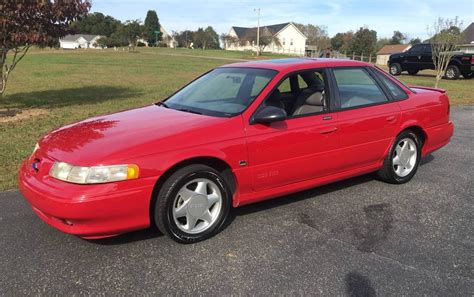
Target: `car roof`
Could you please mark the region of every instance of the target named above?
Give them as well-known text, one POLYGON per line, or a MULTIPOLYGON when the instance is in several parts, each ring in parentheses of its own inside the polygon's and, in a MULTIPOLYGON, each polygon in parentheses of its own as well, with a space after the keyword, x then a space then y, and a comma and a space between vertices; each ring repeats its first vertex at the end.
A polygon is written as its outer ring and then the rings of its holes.
POLYGON ((347 59, 319 58, 286 58, 280 59, 263 60, 244 62, 229 64, 220 67, 228 67, 251 68, 260 68, 286 72, 290 71, 294 71, 306 69, 316 68, 337 67, 344 67, 357 66, 361 67, 370 66, 371 64, 364 62, 347 59))

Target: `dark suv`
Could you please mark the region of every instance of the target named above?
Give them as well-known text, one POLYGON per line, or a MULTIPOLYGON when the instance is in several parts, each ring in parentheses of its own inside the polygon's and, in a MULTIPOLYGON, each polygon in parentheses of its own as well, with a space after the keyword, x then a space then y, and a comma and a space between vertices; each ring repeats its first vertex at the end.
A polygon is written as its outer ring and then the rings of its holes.
MULTIPOLYGON (((417 44, 405 52, 392 54, 389 59, 388 64, 389 70, 392 75, 399 75, 402 71, 406 71, 410 74, 413 75, 417 74, 420 70, 429 69, 435 69, 432 54, 432 45, 428 43, 421 44, 417 44)), ((474 69, 474 58, 472 54, 466 54, 459 52, 452 57, 445 74, 445 78, 450 79, 458 79, 460 75, 468 79, 473 77, 474 69)))

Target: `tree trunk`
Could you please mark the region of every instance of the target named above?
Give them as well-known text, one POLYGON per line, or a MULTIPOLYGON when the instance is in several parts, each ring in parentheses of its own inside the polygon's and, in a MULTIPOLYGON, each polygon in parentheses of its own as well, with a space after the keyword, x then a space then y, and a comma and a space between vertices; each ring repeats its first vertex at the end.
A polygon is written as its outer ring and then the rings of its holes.
POLYGON ((4 96, 3 95, 6 89, 6 86, 9 74, 12 72, 18 62, 21 61, 26 54, 30 46, 27 44, 22 49, 18 48, 13 49, 14 54, 10 65, 7 64, 7 57, 8 49, 3 46, 0 56, 0 72, 1 76, 0 81, 0 96, 4 96))

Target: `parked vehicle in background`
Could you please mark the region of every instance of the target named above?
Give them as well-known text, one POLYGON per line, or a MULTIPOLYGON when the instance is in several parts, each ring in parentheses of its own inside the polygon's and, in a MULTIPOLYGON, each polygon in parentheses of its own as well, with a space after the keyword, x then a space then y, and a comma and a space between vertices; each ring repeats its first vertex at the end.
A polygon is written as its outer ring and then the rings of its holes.
MULTIPOLYGON (((416 75, 419 71, 427 69, 435 69, 432 52, 432 45, 428 43, 421 44, 416 44, 407 51, 402 53, 396 53, 391 55, 388 62, 389 71, 393 76, 400 75, 403 71, 407 71, 411 75, 416 75)), ((447 79, 458 79, 461 74, 464 78, 469 79, 473 77, 474 73, 474 54, 467 54, 460 52, 453 56, 446 70, 445 77, 447 79)))
POLYGON ((111 236, 155 225, 160 230, 178 242, 189 243, 208 238, 222 229, 232 207, 253 203, 359 175, 375 172, 381 180, 395 184, 407 183, 415 174, 422 157, 446 145, 453 134, 453 125, 449 118, 450 107, 448 97, 444 90, 422 87, 407 87, 383 71, 368 63, 348 60, 295 58, 231 64, 210 71, 192 82, 162 102, 150 106, 97 117, 61 128, 41 138, 31 156, 23 163, 19 172, 19 189, 43 221, 64 232, 91 239, 111 236))

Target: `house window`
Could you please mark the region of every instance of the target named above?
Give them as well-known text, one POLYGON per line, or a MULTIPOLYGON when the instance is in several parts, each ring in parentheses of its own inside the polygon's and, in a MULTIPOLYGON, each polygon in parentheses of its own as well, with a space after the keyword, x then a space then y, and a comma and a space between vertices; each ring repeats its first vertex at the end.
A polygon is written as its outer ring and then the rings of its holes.
POLYGON ((286 42, 285 39, 286 38, 283 38, 282 45, 284 46, 286 42))
POLYGON ((290 46, 293 46, 293 38, 291 38, 290 41, 290 46))

